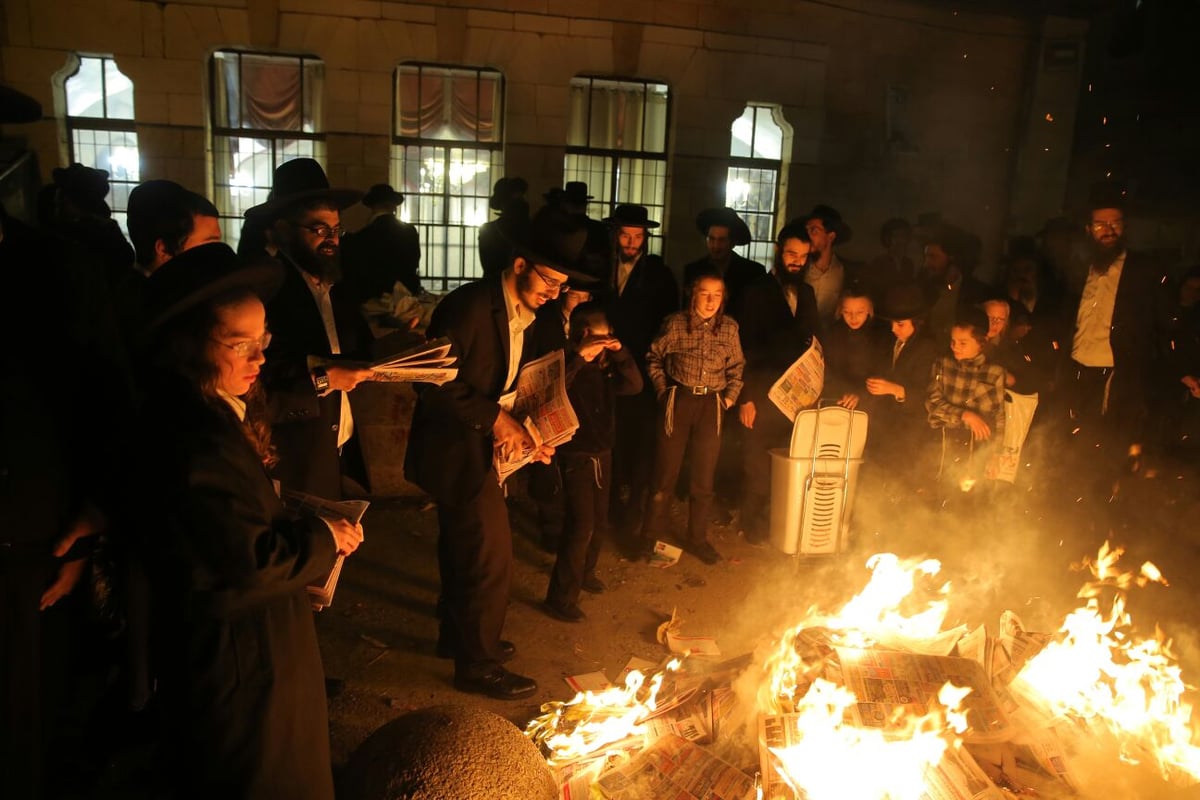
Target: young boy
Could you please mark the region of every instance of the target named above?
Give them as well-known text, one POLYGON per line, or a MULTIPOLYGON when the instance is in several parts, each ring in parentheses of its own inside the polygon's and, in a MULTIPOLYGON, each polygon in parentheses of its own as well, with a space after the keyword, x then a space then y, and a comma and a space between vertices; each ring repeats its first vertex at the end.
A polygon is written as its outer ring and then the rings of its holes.
POLYGON ((601 533, 607 526, 611 481, 611 453, 615 435, 615 399, 617 395, 633 395, 642 391, 643 383, 640 372, 633 358, 612 333, 606 316, 598 304, 585 303, 575 307, 570 316, 566 371, 568 397, 579 421, 579 428, 572 439, 558 448, 555 456, 561 470, 566 507, 566 517, 543 610, 552 617, 569 622, 580 622, 585 616, 578 603, 581 589, 597 594, 607 588, 595 573, 601 542, 601 533))
MULTIPOLYGON (((866 399, 865 384, 867 378, 876 373, 883 362, 886 348, 886 332, 874 317, 874 306, 870 297, 861 289, 848 288, 840 295, 836 320, 820 338, 824 348, 825 366, 825 395, 836 398, 839 405, 854 411, 866 399)), ((863 408, 870 412, 874 408, 863 408)))
POLYGON ((985 476, 988 447, 1003 440, 1005 417, 1005 369, 987 361, 984 352, 989 325, 986 313, 977 308, 959 310, 950 331, 951 356, 941 356, 934 364, 925 404, 930 426, 941 431, 942 441, 940 476, 955 488, 967 493, 985 476))
POLYGON ((707 522, 713 496, 713 478, 720 446, 720 429, 723 412, 735 403, 742 388, 744 361, 736 322, 723 314, 725 284, 718 275, 703 275, 692 284, 690 309, 667 316, 645 359, 659 405, 655 463, 652 478, 652 494, 642 530, 644 545, 652 546, 657 534, 666 529, 670 506, 670 494, 678 477, 685 449, 690 448, 689 522, 684 548, 707 564, 714 564, 722 558, 707 540, 707 522))

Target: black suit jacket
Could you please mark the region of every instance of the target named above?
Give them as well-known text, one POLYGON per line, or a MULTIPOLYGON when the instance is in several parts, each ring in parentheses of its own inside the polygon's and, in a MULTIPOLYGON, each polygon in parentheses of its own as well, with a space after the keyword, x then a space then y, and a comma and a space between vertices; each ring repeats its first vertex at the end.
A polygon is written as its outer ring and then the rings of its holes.
MULTIPOLYGON (((679 308, 679 290, 673 274, 659 256, 643 255, 634 266, 627 280, 624 292, 618 294, 616 287, 616 264, 607 287, 603 293, 613 333, 631 354, 645 378, 645 356, 665 317, 679 308)), ((649 388, 649 380, 644 382, 649 388)))
MULTIPOLYGON (((337 447, 341 394, 335 391, 319 398, 308 365, 309 355, 334 360, 369 360, 373 337, 356 301, 338 284, 333 287, 331 298, 341 354, 333 356, 316 301, 297 267, 285 261, 283 286, 267 306, 267 324, 272 337, 261 376, 269 399, 272 423, 272 439, 280 459, 274 474, 285 487, 336 500, 341 496, 341 461, 337 447)), ((366 486, 366 474, 355 436, 347 444, 347 473, 366 486)))
MULTIPOLYGON (((457 379, 440 386, 420 385, 405 461, 405 477, 432 495, 439 503, 467 501, 477 495, 485 480, 497 480, 491 468, 493 448, 492 426, 500 411, 498 403, 507 376, 510 347, 505 297, 500 276, 470 283, 453 290, 435 309, 427 333, 430 338, 448 337, 459 360, 457 379)), ((522 364, 529 359, 536 347, 532 326, 525 331, 522 364)))
POLYGON ((740 403, 755 402, 757 413, 766 413, 767 406, 782 418, 782 413, 766 398, 770 388, 780 376, 809 346, 818 328, 818 314, 815 295, 811 286, 803 283, 797 286, 798 297, 796 315, 792 314, 781 285, 774 274, 760 276, 748 286, 742 300, 742 318, 739 322, 739 332, 746 363, 743 376, 745 383, 740 399, 740 403))
POLYGON ((418 271, 421 254, 418 231, 415 226, 403 222, 390 215, 381 215, 357 232, 346 236, 342 244, 342 261, 345 274, 344 287, 360 303, 392 291, 395 281, 401 281, 412 295, 420 295, 421 287, 418 271))

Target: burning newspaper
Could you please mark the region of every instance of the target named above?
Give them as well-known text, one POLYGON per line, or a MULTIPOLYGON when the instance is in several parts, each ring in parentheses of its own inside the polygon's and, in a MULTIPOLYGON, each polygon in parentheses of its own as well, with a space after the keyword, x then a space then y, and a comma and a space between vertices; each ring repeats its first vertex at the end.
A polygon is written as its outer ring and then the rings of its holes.
POLYGON ((742 771, 678 736, 668 734, 658 739, 627 764, 604 774, 595 784, 602 798, 609 800, 643 800, 647 798, 671 798, 675 800, 752 800, 755 792, 754 781, 742 771))
POLYGON ((768 397, 787 418, 794 422, 799 411, 814 406, 819 399, 824 387, 825 362, 823 356, 823 348, 815 335, 810 346, 783 374, 769 390, 768 397))
POLYGON ((534 443, 534 447, 527 452, 515 454, 503 461, 498 452, 494 453, 494 466, 501 485, 513 473, 532 461, 538 447, 545 445, 555 447, 570 440, 578 429, 579 423, 567 397, 565 382, 565 364, 564 351, 559 349, 524 365, 519 372, 515 391, 500 399, 501 406, 524 425, 534 443))

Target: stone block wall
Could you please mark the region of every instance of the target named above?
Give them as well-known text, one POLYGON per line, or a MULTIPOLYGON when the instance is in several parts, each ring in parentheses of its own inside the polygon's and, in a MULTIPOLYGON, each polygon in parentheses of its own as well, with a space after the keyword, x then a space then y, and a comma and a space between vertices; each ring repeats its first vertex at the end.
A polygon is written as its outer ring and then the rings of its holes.
POLYGON ((524 175, 538 194, 562 180, 569 80, 578 73, 629 76, 666 81, 672 92, 666 256, 677 267, 703 250, 691 221, 702 207, 723 204, 730 125, 749 100, 781 104, 794 132, 784 213, 795 216, 820 201, 836 205, 858 232, 844 255, 867 260, 878 250, 875 234, 884 218, 936 210, 979 233, 994 254, 1008 225, 1014 166, 1028 121, 1029 54, 1042 34, 1036 22, 909 0, 859 0, 842 6, 782 0, 337 0, 4 0, 0 40, 0 79, 40 99, 50 116, 41 123, 3 132, 28 137, 46 170, 66 159, 51 83, 71 51, 111 55, 133 81, 144 178, 171 178, 201 191, 208 189, 206 57, 217 47, 239 47, 319 56, 326 67, 325 114, 327 168, 333 182, 362 186, 388 179, 393 68, 408 60, 495 67, 506 77, 505 155, 507 173, 524 175), (905 100, 903 107, 889 107, 888 92, 898 86, 905 100))

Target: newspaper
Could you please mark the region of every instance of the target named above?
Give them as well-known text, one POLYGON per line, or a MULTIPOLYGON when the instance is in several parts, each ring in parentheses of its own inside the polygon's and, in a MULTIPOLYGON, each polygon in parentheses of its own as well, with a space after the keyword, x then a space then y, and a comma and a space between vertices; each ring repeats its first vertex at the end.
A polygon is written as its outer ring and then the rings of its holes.
POLYGON ((450 355, 451 343, 449 339, 443 337, 419 345, 367 365, 375 374, 368 380, 386 382, 422 382, 440 385, 455 379, 458 371, 453 365, 457 362, 457 357, 450 355))
POLYGON ((925 716, 942 686, 948 683, 971 690, 961 702, 969 727, 963 738, 969 742, 995 742, 1011 738, 1014 729, 1004 711, 1002 702, 993 689, 990 678, 977 661, 965 658, 917 654, 879 649, 836 648, 842 672, 842 684, 855 695, 858 701, 852 709, 855 724, 867 728, 886 728, 900 709, 914 716, 925 716))
POLYGON ((654 742, 627 764, 611 770, 602 776, 595 785, 600 797, 610 800, 640 800, 651 797, 678 800, 752 800, 755 793, 754 780, 736 767, 714 756, 701 747, 675 735, 666 735, 654 742))
POLYGON ((798 411, 814 406, 819 399, 824 387, 825 364, 823 354, 823 347, 814 335, 811 345, 783 374, 769 390, 768 397, 789 420, 794 422, 798 411))
POLYGON ((555 447, 570 440, 579 427, 579 422, 567 396, 565 382, 565 364, 564 351, 559 349, 524 365, 519 372, 515 391, 500 400, 501 406, 524 425, 534 443, 533 448, 521 453, 515 453, 503 461, 498 451, 494 452, 494 466, 501 485, 513 473, 532 461, 537 449, 543 445, 555 447))
MULTIPOLYGON (((281 499, 288 510, 301 515, 316 516, 328 519, 344 519, 355 524, 360 522, 369 505, 368 501, 358 500, 334 501, 292 490, 284 490, 281 494, 281 499)), ((343 565, 345 556, 338 554, 330 570, 322 579, 307 587, 313 610, 319 611, 332 604, 333 598, 343 565)))

